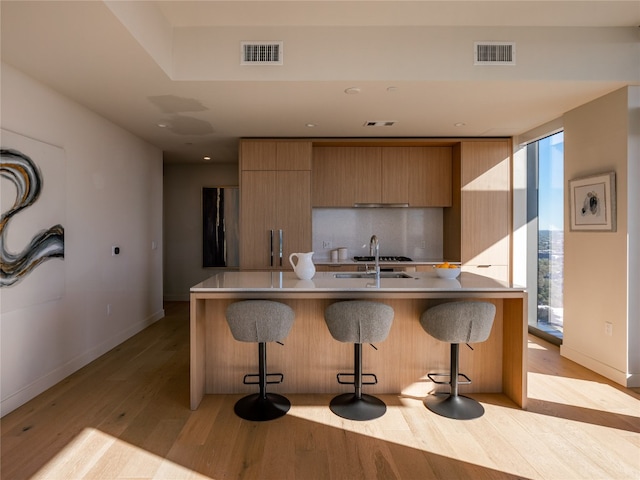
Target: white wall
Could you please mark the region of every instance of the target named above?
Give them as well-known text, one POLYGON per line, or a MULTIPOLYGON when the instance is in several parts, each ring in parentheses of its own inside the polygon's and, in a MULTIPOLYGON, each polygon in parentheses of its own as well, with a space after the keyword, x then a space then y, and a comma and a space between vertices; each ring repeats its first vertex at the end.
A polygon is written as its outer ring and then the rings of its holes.
POLYGON ((224 163, 222 164, 166 164, 164 170, 164 214, 165 230, 164 299, 168 301, 189 301, 189 288, 212 275, 219 269, 202 267, 202 187, 238 186, 238 163, 224 163))
MULTIPOLYGON (((561 354, 623 385, 640 387, 640 363, 637 352, 639 343, 640 313, 638 306, 638 295, 640 291, 638 253, 640 249, 637 208, 640 185, 638 162, 639 145, 638 118, 640 114, 639 87, 626 87, 564 114, 565 180, 611 171, 616 171, 617 203, 617 232, 571 232, 568 214, 565 219, 564 308, 564 337, 561 354), (605 333, 605 322, 613 323, 613 334, 609 337, 605 333)), ((565 207, 569 213, 568 194, 565 207)))
MULTIPOLYGON (((65 259, 50 261, 62 262, 64 288, 61 298, 4 313, 0 319, 1 342, 1 414, 8 413, 163 316, 162 292, 162 156, 161 151, 3 63, 2 67, 1 128, 63 149, 65 160, 65 185, 45 184, 45 188, 64 188, 65 259), (111 255, 111 245, 121 246, 121 255, 111 255), (111 314, 107 315, 107 305, 111 305, 111 314)), ((10 300, 13 287, 5 287, 0 292, 0 301, 10 300)), ((21 282, 21 288, 29 289, 29 276, 21 282)), ((34 289, 31 294, 36 297, 40 294, 34 289)))

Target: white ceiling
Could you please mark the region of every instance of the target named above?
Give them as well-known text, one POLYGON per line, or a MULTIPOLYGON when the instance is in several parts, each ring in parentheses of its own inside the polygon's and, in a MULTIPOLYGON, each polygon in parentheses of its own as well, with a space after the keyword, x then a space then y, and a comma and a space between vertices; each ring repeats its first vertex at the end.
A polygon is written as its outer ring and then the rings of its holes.
POLYGON ((237 160, 237 140, 241 137, 423 137, 516 136, 561 116, 564 112, 625 85, 640 84, 640 1, 451 0, 377 1, 163 1, 155 2, 47 1, 1 1, 2 60, 163 149, 166 162, 201 162, 205 154, 220 162, 237 160), (284 66, 239 66, 240 40, 284 40, 284 66), (473 41, 515 41, 517 66, 473 67, 473 41), (363 127, 370 120, 396 120, 393 127, 363 127), (361 93, 350 96, 343 91, 357 86, 361 93))

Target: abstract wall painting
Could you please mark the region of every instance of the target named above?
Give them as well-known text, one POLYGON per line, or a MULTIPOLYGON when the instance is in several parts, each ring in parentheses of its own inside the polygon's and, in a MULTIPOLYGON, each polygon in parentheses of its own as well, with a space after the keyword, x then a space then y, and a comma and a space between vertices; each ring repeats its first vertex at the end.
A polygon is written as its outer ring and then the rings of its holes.
POLYGON ((570 219, 570 231, 607 231, 612 232, 616 231, 616 196, 615 171, 572 180, 569 181, 570 219))
POLYGON ((239 267, 238 221, 239 213, 239 191, 237 187, 204 187, 202 191, 203 237, 202 243, 203 247, 202 267, 239 267))
POLYGON ((2 129, 0 153, 0 300, 2 313, 61 298, 65 289, 64 250, 65 189, 66 178, 65 153, 62 148, 39 141, 2 129))

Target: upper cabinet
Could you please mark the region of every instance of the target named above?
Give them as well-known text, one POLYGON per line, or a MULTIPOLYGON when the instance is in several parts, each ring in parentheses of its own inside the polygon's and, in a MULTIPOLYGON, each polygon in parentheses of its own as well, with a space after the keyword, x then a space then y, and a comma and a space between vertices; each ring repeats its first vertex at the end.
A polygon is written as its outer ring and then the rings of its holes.
POLYGON ((381 147, 382 153, 382 203, 405 203, 412 207, 443 207, 450 206, 452 201, 451 190, 452 147, 381 147))
POLYGON ((352 207, 358 203, 379 203, 381 198, 381 153, 379 147, 352 147, 314 146, 313 151, 312 180, 312 207, 352 207))
POLYGON ((311 170, 312 144, 308 141, 297 141, 243 140, 240 144, 240 168, 242 171, 247 170, 311 170))
POLYGON ((451 205, 451 177, 452 147, 408 147, 328 146, 316 145, 313 150, 312 183, 312 206, 317 207, 352 207, 356 204, 406 204, 411 207, 441 207, 451 205))

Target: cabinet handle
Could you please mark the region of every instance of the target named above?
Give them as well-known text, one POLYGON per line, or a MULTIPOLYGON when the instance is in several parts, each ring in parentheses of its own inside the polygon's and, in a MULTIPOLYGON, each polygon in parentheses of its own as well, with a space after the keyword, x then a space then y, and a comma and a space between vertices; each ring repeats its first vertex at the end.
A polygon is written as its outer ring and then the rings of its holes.
POLYGON ((477 268, 489 268, 493 265, 487 264, 485 265, 477 265, 477 268))
POLYGON ((283 265, 283 231, 281 228, 279 231, 279 264, 281 268, 283 265))
POLYGON ((274 231, 272 230, 270 230, 270 266, 273 267, 274 265, 274 256, 273 241, 273 237, 274 231))

